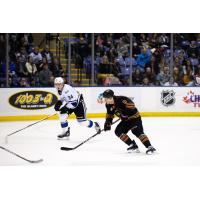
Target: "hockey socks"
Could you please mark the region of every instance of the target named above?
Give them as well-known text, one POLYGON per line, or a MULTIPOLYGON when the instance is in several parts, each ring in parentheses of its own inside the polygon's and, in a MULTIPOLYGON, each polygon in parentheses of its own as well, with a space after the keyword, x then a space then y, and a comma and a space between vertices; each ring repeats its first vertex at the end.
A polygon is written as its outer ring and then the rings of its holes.
POLYGON ((122 141, 128 145, 128 146, 132 144, 133 142, 127 134, 121 134, 119 137, 122 141))
POLYGON ((146 148, 149 148, 147 147, 151 146, 151 144, 148 137, 146 136, 148 135, 142 134, 137 138, 139 138, 142 143, 143 143, 146 148))

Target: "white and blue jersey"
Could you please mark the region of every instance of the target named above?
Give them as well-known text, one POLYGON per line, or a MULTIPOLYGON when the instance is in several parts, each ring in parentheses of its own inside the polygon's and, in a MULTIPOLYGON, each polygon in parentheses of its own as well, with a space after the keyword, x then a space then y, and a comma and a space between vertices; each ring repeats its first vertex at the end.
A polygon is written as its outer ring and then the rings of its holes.
POLYGON ((62 103, 62 106, 64 106, 70 109, 74 109, 78 106, 80 98, 80 94, 72 87, 69 85, 65 84, 61 93, 62 94, 58 94, 60 95, 60 99, 62 103))
POLYGON ((75 115, 77 120, 80 124, 81 125, 89 127, 92 127, 93 125, 93 121, 89 120, 87 120, 86 115, 86 110, 87 110, 83 97, 83 95, 78 93, 74 88, 69 85, 65 84, 62 91, 59 95, 60 95, 60 99, 62 103, 63 111, 62 108, 60 112, 61 118, 60 116, 61 127, 66 131, 67 126, 68 128, 68 123, 66 117, 72 114, 73 112, 75 115))

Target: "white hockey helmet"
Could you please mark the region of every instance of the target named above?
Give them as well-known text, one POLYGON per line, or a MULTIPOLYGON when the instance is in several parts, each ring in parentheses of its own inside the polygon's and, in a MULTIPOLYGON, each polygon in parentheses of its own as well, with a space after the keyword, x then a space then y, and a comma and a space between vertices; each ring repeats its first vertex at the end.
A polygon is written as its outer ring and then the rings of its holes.
POLYGON ((54 80, 54 84, 64 84, 64 79, 61 77, 56 77, 54 80))

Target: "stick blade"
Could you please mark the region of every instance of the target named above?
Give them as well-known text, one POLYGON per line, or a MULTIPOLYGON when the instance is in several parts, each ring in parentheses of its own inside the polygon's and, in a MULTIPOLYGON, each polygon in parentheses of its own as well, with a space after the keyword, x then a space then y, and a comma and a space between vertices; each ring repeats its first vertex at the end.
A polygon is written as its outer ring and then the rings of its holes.
POLYGON ((69 151, 74 149, 75 148, 62 147, 60 149, 65 151, 69 151))
POLYGON ((43 159, 38 159, 40 160, 31 160, 28 162, 33 163, 39 163, 43 162, 43 159))

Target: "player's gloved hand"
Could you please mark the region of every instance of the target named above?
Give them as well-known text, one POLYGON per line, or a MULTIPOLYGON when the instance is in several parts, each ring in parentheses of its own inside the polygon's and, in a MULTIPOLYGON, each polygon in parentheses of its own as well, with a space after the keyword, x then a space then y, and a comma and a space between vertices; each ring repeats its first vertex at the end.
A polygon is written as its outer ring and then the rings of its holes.
POLYGON ((59 111, 62 104, 62 103, 59 99, 54 106, 55 111, 59 111))
POLYGON ((69 112, 69 108, 68 108, 65 106, 63 106, 60 110, 60 114, 68 114, 69 112))
POLYGON ((111 130, 111 123, 109 122, 105 122, 104 127, 104 131, 108 131, 111 130))

